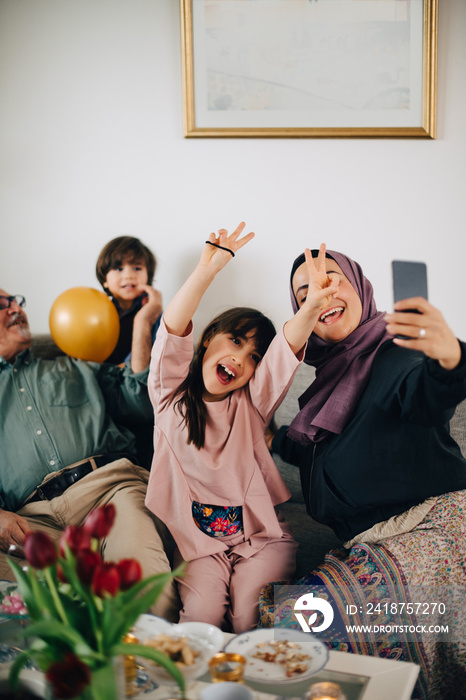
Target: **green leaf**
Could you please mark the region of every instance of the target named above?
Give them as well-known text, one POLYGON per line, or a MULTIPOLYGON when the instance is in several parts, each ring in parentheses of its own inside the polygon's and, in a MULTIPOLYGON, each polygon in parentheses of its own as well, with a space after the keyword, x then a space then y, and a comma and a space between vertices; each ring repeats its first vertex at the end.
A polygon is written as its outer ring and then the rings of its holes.
POLYGON ((20 571, 21 583, 18 585, 21 586, 25 578, 28 591, 28 598, 27 607, 31 606, 35 613, 32 617, 39 618, 60 618, 59 614, 56 608, 55 602, 45 582, 42 578, 42 572, 39 572, 32 568, 20 570, 18 566, 15 571, 16 576, 20 571))
POLYGON ((56 645, 58 648, 62 647, 64 642, 79 658, 84 656, 92 658, 101 659, 102 655, 92 648, 79 632, 56 620, 47 619, 39 621, 34 623, 28 627, 28 636, 35 636, 39 637, 47 643, 56 645))
POLYGON ((17 688, 20 672, 31 657, 29 653, 23 650, 16 658, 10 668, 9 675, 9 681, 12 688, 14 690, 17 688))
POLYGON ((59 562, 68 581, 68 586, 76 595, 80 599, 84 600, 89 606, 94 606, 94 602, 93 597, 88 587, 82 584, 76 572, 76 559, 70 553, 68 559, 59 559, 59 562))
MULTIPOLYGON (((84 614, 87 618, 87 632, 92 630, 96 645, 100 648, 100 640, 102 636, 101 623, 100 618, 101 614, 96 605, 95 599, 89 587, 81 582, 76 572, 76 559, 67 547, 66 557, 58 560, 68 581, 68 586, 79 601, 83 602, 86 609, 84 614)), ((82 627, 83 620, 78 623, 80 630, 82 627)), ((68 606, 66 614, 70 614, 68 606)))
POLYGON ((40 618, 41 614, 40 607, 35 600, 32 589, 29 570, 24 571, 23 569, 19 567, 17 563, 10 558, 9 563, 15 575, 18 586, 18 590, 28 610, 29 615, 35 619, 40 618))
POLYGON ((93 669, 92 676, 92 691, 88 693, 85 697, 92 695, 92 700, 113 700, 119 696, 118 689, 118 682, 113 663, 111 658, 106 663, 93 669))
MULTIPOLYGON (((141 581, 124 593, 119 595, 111 601, 115 613, 111 618, 106 620, 105 631, 105 638, 110 647, 117 643, 135 623, 139 616, 147 611, 154 604, 169 581, 170 581, 177 575, 177 571, 161 574, 157 574, 141 581)), ((104 605, 108 604, 108 598, 104 605)))
POLYGON ((181 672, 174 662, 165 654, 153 648, 139 644, 127 644, 119 643, 114 646, 112 650, 113 655, 117 654, 122 655, 140 656, 148 659, 163 667, 173 678, 181 689, 183 699, 185 691, 185 680, 181 672))
POLYGON ((127 624, 124 620, 118 619, 119 614, 120 614, 115 604, 115 598, 109 596, 101 600, 103 611, 101 618, 101 642, 106 654, 112 647, 116 641, 119 641, 123 633, 115 639, 114 632, 114 627, 118 628, 127 624))

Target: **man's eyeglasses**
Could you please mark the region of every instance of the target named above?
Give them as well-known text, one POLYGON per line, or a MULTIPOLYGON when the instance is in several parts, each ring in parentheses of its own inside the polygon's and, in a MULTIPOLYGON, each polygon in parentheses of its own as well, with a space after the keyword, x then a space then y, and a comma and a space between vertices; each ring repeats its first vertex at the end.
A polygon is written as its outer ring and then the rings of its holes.
POLYGON ((0 309, 5 309, 10 308, 12 302, 16 302, 20 307, 24 307, 26 303, 25 297, 21 295, 5 296, 0 295, 0 309))

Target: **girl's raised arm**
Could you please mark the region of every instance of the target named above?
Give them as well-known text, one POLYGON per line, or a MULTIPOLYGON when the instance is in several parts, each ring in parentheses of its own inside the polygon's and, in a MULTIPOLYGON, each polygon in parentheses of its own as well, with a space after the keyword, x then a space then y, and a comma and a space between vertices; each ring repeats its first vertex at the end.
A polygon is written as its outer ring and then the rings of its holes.
POLYGON ((217 235, 211 232, 198 264, 192 273, 167 306, 163 316, 168 331, 173 335, 182 336, 187 332, 190 322, 205 292, 219 271, 234 257, 235 253, 254 237, 254 233, 249 233, 240 238, 246 224, 242 222, 229 236, 226 229, 220 229, 217 235))
POLYGON ((298 354, 307 341, 313 330, 323 309, 327 307, 331 299, 338 291, 338 285, 327 275, 325 257, 326 247, 323 243, 320 247, 317 259, 313 258, 309 249, 305 249, 305 259, 309 276, 309 280, 306 298, 304 302, 297 312, 284 326, 284 335, 294 353, 298 354))

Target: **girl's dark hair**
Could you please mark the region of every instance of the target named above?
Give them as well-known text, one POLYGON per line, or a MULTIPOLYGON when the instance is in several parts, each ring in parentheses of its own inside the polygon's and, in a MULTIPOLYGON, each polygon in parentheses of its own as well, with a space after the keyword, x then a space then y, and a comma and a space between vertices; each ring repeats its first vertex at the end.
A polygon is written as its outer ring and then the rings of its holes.
POLYGON ((151 285, 154 277, 156 266, 156 258, 149 248, 142 243, 138 238, 127 236, 120 236, 109 241, 104 247, 100 253, 96 265, 96 274, 98 279, 102 286, 104 286, 108 272, 121 266, 123 262, 127 261, 131 263, 138 262, 144 263, 147 269, 148 277, 148 284, 151 285))
POLYGON ((271 320, 257 310, 244 307, 235 307, 215 317, 203 332, 196 349, 186 378, 174 393, 175 408, 179 411, 188 430, 188 444, 193 443, 199 450, 204 446, 207 411, 203 397, 205 388, 202 373, 202 364, 206 349, 204 343, 211 340, 217 333, 230 334, 236 337, 246 338, 252 331, 257 352, 262 358, 276 334, 275 328, 271 320))

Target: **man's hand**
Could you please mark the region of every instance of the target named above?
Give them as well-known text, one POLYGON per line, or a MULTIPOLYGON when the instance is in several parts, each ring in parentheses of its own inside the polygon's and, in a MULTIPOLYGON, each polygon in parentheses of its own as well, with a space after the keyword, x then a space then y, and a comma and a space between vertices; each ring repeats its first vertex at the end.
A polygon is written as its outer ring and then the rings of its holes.
POLYGON ((20 516, 13 512, 2 510, 0 510, 0 549, 5 552, 8 552, 10 546, 13 545, 23 548, 27 533, 31 532, 30 526, 26 518, 20 516))

